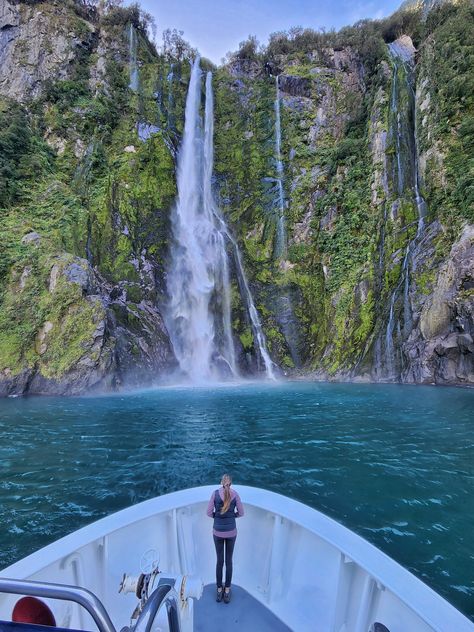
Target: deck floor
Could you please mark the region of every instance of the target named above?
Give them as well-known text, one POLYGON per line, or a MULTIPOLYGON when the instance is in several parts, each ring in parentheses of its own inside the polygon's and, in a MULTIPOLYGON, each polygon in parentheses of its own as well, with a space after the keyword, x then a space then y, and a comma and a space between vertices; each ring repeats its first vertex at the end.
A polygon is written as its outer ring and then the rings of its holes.
POLYGON ((194 632, 217 632, 237 630, 241 632, 291 632, 290 628, 280 621, 272 612, 239 586, 233 586, 231 602, 227 605, 223 602, 217 603, 215 599, 215 585, 205 585, 202 598, 194 603, 194 632))

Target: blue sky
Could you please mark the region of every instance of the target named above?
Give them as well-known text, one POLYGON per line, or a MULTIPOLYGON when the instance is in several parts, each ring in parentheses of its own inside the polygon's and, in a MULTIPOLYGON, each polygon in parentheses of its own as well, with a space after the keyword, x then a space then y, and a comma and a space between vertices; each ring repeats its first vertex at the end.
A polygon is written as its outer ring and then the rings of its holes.
POLYGON ((236 50, 239 43, 250 34, 255 35, 261 43, 266 43, 271 32, 290 29, 293 25, 314 28, 339 28, 365 18, 377 19, 395 12, 402 0, 275 0, 271 1, 253 0, 222 0, 218 2, 210 0, 140 0, 140 5, 155 17, 157 28, 157 44, 161 45, 161 31, 167 28, 174 28, 184 31, 184 38, 200 51, 201 55, 218 64, 228 51, 236 50))

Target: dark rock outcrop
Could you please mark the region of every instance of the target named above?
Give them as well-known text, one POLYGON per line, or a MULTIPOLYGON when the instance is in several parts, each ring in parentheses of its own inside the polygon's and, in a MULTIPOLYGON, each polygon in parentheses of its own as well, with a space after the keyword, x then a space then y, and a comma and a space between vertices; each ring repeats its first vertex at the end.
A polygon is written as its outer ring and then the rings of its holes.
POLYGON ((48 292, 52 294, 69 290, 77 297, 77 287, 83 297, 75 300, 57 322, 46 321, 38 332, 36 345, 37 359, 30 367, 17 372, 6 366, 0 373, 0 396, 15 396, 27 394, 48 395, 77 395, 87 392, 114 390, 122 386, 131 387, 150 385, 175 366, 175 360, 162 318, 156 306, 149 300, 144 299, 137 303, 128 300, 126 287, 114 285, 108 282, 84 259, 67 255, 57 256, 51 268, 48 292), (62 371, 52 370, 55 365, 51 355, 51 349, 58 336, 64 336, 66 346, 70 338, 71 345, 78 344, 80 349, 71 366, 62 371), (83 332, 79 341, 75 341, 75 332, 82 326, 81 319, 86 312, 88 319, 87 327, 83 332))
POLYGON ((308 78, 294 76, 286 74, 281 74, 278 78, 279 87, 281 91, 292 96, 311 97, 312 91, 312 80, 308 78))
POLYGON ((95 27, 87 21, 72 15, 67 3, 59 2, 41 3, 41 5, 14 2, 10 0, 0 0, 0 93, 22 102, 31 97, 38 96, 44 87, 47 80, 66 79, 73 68, 72 63, 82 48, 92 48, 96 38, 95 27))
POLYGON ((420 383, 459 384, 472 384, 474 380, 474 291, 472 287, 474 276, 474 226, 467 226, 458 240, 452 247, 449 258, 439 271, 435 288, 424 304, 419 317, 419 325, 412 333, 406 345, 405 352, 409 360, 409 366, 403 377, 404 381, 420 383))

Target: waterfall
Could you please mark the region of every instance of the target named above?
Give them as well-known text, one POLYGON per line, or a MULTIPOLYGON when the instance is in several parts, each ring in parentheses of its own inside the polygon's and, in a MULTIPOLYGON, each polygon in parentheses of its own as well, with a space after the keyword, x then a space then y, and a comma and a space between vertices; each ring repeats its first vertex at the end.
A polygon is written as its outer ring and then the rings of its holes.
POLYGON ((201 85, 201 73, 197 57, 192 68, 185 110, 185 125, 182 143, 178 156, 177 177, 177 201, 172 213, 172 225, 174 241, 171 248, 171 262, 167 277, 169 300, 166 320, 175 355, 183 372, 194 382, 205 381, 213 378, 212 362, 214 351, 214 321, 209 307, 214 288, 213 261, 208 259, 213 252, 212 243, 213 225, 202 211, 202 139, 200 115, 201 85))
POLYGON ((129 78, 130 76, 129 84, 129 88, 137 93, 139 86, 138 64, 137 61, 137 38, 136 31, 132 23, 130 23, 129 28, 129 78))
POLYGON ((236 241, 230 233, 222 218, 219 213, 217 217, 223 233, 231 244, 233 249, 237 275, 241 293, 247 308, 251 324, 254 340, 265 368, 266 377, 275 381, 276 379, 274 364, 269 355, 266 345, 266 340, 261 323, 248 282, 245 272, 239 247, 236 241))
MULTIPOLYGON (((276 94, 274 103, 275 125, 275 136, 274 140, 275 154, 277 194, 274 204, 277 210, 276 231, 273 253, 274 259, 281 260, 287 257, 287 242, 284 189, 283 183, 284 179, 284 170, 281 149, 281 117, 279 76, 275 76, 275 83, 276 94)), ((288 290, 280 287, 278 296, 274 297, 277 309, 277 321, 285 338, 292 359, 296 366, 302 365, 299 350, 298 324, 295 318, 290 294, 288 290)))
MULTIPOLYGON (((234 345, 232 337, 231 316, 231 289, 228 262, 224 234, 216 227, 215 234, 215 242, 213 246, 216 258, 214 268, 217 294, 221 301, 221 308, 223 336, 221 355, 227 362, 233 374, 237 375, 234 345)), ((203 208, 209 224, 213 224, 220 215, 212 193, 212 179, 214 156, 213 138, 214 132, 214 109, 212 83, 212 73, 208 72, 206 76, 205 128, 204 139, 204 171, 203 194, 203 208)))
POLYGON ((205 169, 204 198, 208 201, 218 228, 217 236, 219 244, 220 260, 220 267, 222 274, 222 291, 224 336, 231 353, 229 353, 230 363, 235 365, 234 348, 232 343, 231 322, 231 299, 228 262, 225 247, 225 239, 229 242, 233 250, 236 270, 240 289, 248 312, 257 349, 264 364, 266 377, 275 380, 274 364, 267 350, 265 337, 258 313, 256 309, 246 276, 239 247, 236 241, 231 234, 213 197, 211 183, 213 164, 213 106, 212 73, 208 71, 206 79, 205 142, 204 146, 205 162, 205 169))
POLYGON ((396 177, 398 194, 400 197, 403 193, 404 187, 404 178, 402 162, 402 153, 401 144, 403 137, 402 133, 401 118, 400 112, 398 106, 398 67, 396 63, 394 63, 393 68, 392 83, 391 106, 391 114, 395 117, 396 123, 395 135, 397 171, 396 177))
POLYGON ((173 113, 174 109, 173 83, 174 79, 174 63, 171 63, 170 70, 167 76, 168 92, 167 117, 167 130, 174 129, 175 125, 173 113))
POLYGON ((232 244, 237 260, 237 268, 245 280, 245 297, 256 336, 256 343, 263 359, 268 377, 274 377, 273 364, 266 350, 265 339, 243 270, 237 244, 230 234, 212 195, 213 150, 213 110, 212 73, 207 73, 204 131, 200 112, 201 96, 201 73, 198 57, 193 64, 186 103, 184 133, 178 156, 177 179, 178 196, 172 215, 172 227, 173 239, 167 276, 168 303, 165 318, 173 348, 181 370, 193 383, 200 383, 238 375, 231 329, 231 300, 229 268, 226 249, 226 239, 232 244))
POLYGON ((418 229, 416 239, 420 236, 423 229, 426 212, 426 203, 420 192, 420 185, 419 166, 417 146, 417 131, 415 107, 414 76, 414 61, 413 52, 408 46, 396 41, 388 45, 389 51, 392 58, 394 69, 392 88, 391 108, 397 118, 397 128, 396 149, 398 173, 398 192, 401 197, 405 188, 403 172, 403 163, 401 145, 405 145, 408 151, 408 162, 407 169, 409 177, 410 193, 414 199, 418 215, 418 229), (405 81, 405 86, 408 97, 407 113, 405 113, 406 123, 402 126, 399 104, 397 96, 398 92, 398 73, 401 68, 405 81))
POLYGON ((287 247, 286 238, 286 228, 284 202, 283 175, 283 164, 281 156, 281 125, 280 104, 279 77, 276 75, 276 96, 274 104, 275 118, 275 152, 276 166, 277 198, 278 211, 276 235, 274 254, 275 258, 279 259, 285 256, 287 247))
POLYGON ((426 214, 426 204, 420 192, 416 128, 414 81, 414 63, 413 50, 400 40, 387 45, 393 64, 392 92, 391 97, 392 132, 395 136, 396 174, 398 201, 406 194, 412 199, 416 206, 418 217, 417 231, 415 237, 408 242, 401 269, 400 279, 391 296, 388 321, 385 332, 385 378, 394 379, 400 374, 403 356, 399 347, 399 367, 396 366, 394 336, 396 321, 395 307, 403 287, 402 326, 397 322, 397 329, 400 347, 403 340, 409 336, 413 324, 410 297, 410 268, 413 268, 413 254, 424 228, 424 221, 426 214), (400 111, 399 87, 399 73, 405 78, 405 88, 408 98, 406 111, 400 111), (402 153, 402 147, 408 152, 405 160, 402 153))

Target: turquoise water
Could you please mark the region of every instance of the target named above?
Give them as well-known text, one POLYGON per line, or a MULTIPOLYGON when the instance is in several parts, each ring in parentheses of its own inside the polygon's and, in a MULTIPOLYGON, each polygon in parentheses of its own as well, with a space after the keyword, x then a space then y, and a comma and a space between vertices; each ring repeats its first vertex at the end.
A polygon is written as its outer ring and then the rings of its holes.
POLYGON ((208 389, 174 388, 105 397, 60 399, 17 399, 0 401, 0 564, 1 568, 61 536, 107 514, 159 494, 191 486, 218 483, 222 472, 231 471, 237 489, 239 483, 267 488, 292 497, 317 508, 359 533, 417 575, 474 620, 474 458, 474 392, 460 389, 390 385, 340 385, 303 383, 272 385, 255 384, 208 389))

